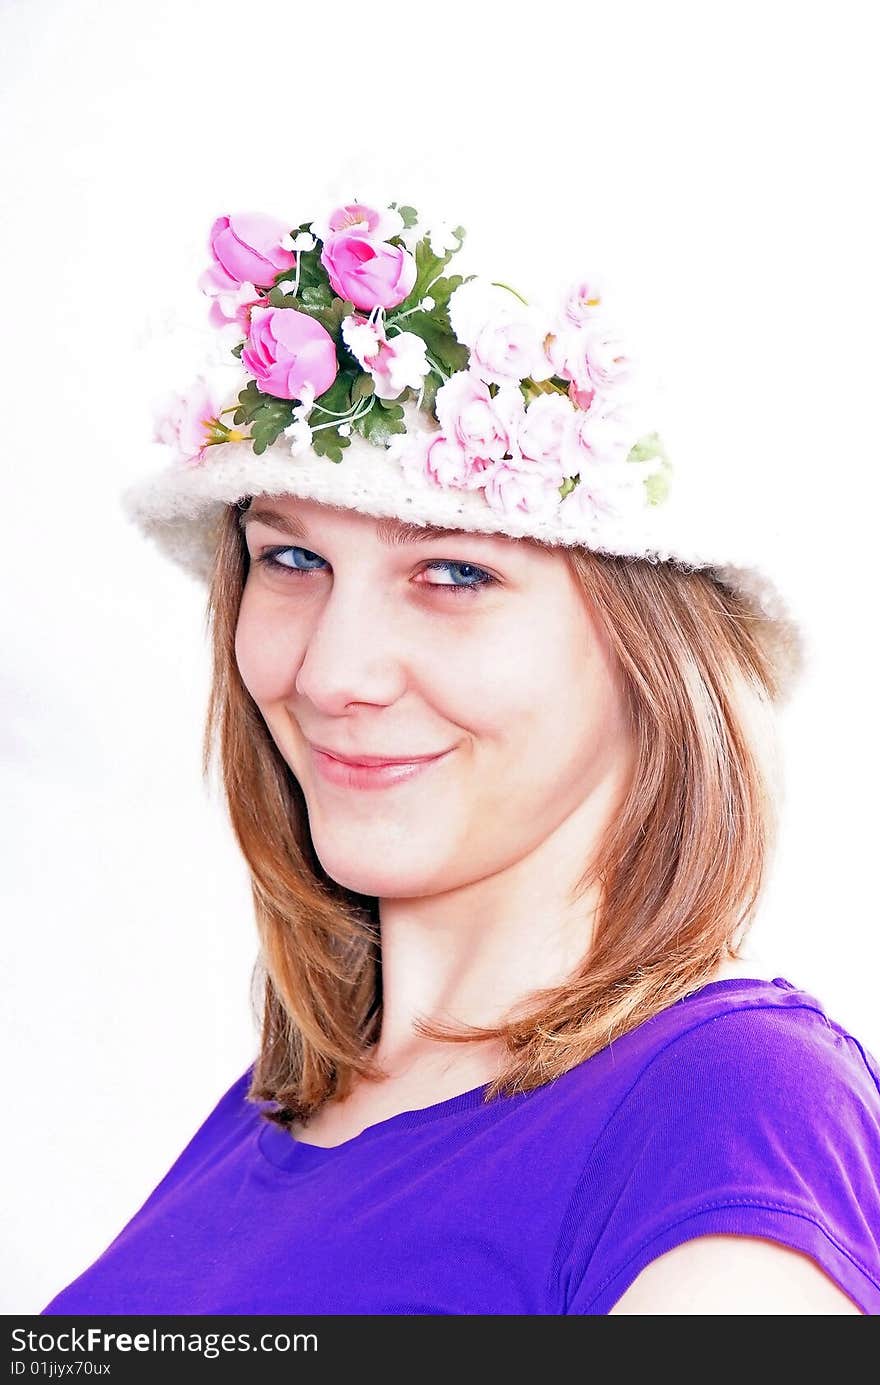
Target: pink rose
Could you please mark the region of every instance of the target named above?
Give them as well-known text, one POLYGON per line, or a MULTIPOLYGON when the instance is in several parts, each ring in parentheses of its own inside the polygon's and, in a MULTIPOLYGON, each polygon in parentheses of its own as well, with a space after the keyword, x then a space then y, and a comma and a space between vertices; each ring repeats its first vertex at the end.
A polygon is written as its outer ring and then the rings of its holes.
POLYGON ((518 429, 524 414, 525 405, 520 389, 513 387, 500 389, 495 397, 491 396, 488 385, 471 370, 455 372, 436 392, 435 411, 444 434, 468 455, 486 460, 499 460, 516 450, 518 429))
POLYGON ((556 475, 560 485, 565 476, 562 459, 566 436, 574 423, 575 411, 570 401, 559 394, 540 395, 528 405, 518 436, 520 449, 529 466, 537 465, 550 475, 556 475))
POLYGON ((207 293, 229 293, 245 282, 258 286, 267 287, 273 284, 278 273, 295 266, 295 255, 281 246, 281 237, 288 234, 288 227, 278 219, 259 213, 217 217, 209 234, 209 248, 215 264, 200 277, 199 286, 207 293))
POLYGON ((311 385, 317 398, 335 381, 337 373, 336 348, 332 337, 318 321, 308 314, 291 309, 257 307, 252 310, 249 337, 241 353, 241 362, 252 375, 263 392, 284 399, 301 399, 305 386, 311 385))
POLYGON ((197 463, 203 460, 207 446, 230 439, 223 435, 228 431, 219 424, 220 412, 230 404, 225 392, 199 374, 186 392, 169 394, 154 411, 154 425, 153 440, 173 448, 176 462, 197 463))
POLYGON ((591 397, 593 392, 608 394, 630 383, 632 363, 620 341, 606 325, 597 319, 586 323, 579 328, 560 324, 545 339, 545 351, 555 374, 574 383, 576 389, 591 397))
POLYGON ((503 287, 475 278, 466 281, 453 292, 449 301, 450 322, 457 339, 469 349, 469 368, 485 382, 499 385, 517 383, 526 378, 537 380, 547 379, 552 371, 544 353, 543 342, 548 327, 543 315, 503 287))
POLYGON ((504 515, 526 512, 532 514, 552 514, 559 503, 559 494, 562 478, 548 474, 540 468, 529 469, 511 466, 503 462, 496 464, 487 476, 484 491, 485 499, 492 509, 504 515))
POLYGON ((595 281, 582 280, 570 288, 563 303, 563 313, 566 319, 577 326, 584 325, 595 318, 601 306, 601 292, 595 281))
POLYGON ((415 260, 405 249, 381 242, 374 242, 361 233, 342 231, 333 234, 324 242, 320 257, 334 292, 357 307, 368 310, 378 306, 388 309, 396 307, 408 297, 415 283, 417 272, 415 260))
POLYGON ((453 441, 446 438, 442 431, 428 432, 419 430, 414 433, 395 435, 388 446, 388 454, 399 461, 405 473, 418 485, 428 481, 438 486, 469 490, 479 489, 484 483, 485 475, 493 464, 483 459, 470 457, 453 441))
POLYGON ((573 411, 570 423, 563 432, 561 442, 561 457, 566 475, 574 476, 584 465, 601 466, 624 462, 633 441, 633 428, 628 419, 619 411, 594 407, 587 412, 573 411))
POLYGON ((318 240, 325 241, 334 233, 342 231, 357 231, 374 242, 387 241, 400 234, 404 229, 403 218, 396 209, 390 208, 379 210, 362 203, 351 203, 335 208, 327 218, 317 220, 310 225, 311 232, 318 240))
POLYGON ((561 503, 559 515, 563 524, 594 533, 603 524, 635 521, 646 509, 647 497, 643 481, 642 468, 622 462, 606 466, 590 464, 581 467, 579 482, 561 503))

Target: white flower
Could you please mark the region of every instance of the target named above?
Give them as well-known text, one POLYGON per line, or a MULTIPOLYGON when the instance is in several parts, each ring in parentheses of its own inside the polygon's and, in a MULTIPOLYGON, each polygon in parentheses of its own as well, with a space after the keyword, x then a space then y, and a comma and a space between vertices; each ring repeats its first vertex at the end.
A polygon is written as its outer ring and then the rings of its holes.
POLYGON ((364 369, 368 369, 367 360, 375 356, 384 337, 384 332, 359 315, 352 313, 343 318, 341 324, 341 332, 346 345, 364 369))
POLYGON ((441 220, 432 224, 427 233, 430 248, 433 254, 438 257, 444 256, 447 251, 456 251, 459 244, 458 238, 454 236, 451 222, 447 220, 441 220))
POLYGON ((350 314, 342 319, 341 330, 346 345, 364 370, 370 373, 374 383, 374 392, 378 398, 396 399, 408 385, 419 390, 430 368, 426 355, 426 345, 423 339, 415 333, 401 332, 387 338, 383 319, 378 318, 372 323, 357 314, 350 314))
POLYGON ((283 430, 285 436, 292 439, 290 450, 292 456, 296 456, 309 448, 312 441, 312 430, 304 418, 298 418, 295 422, 283 430))

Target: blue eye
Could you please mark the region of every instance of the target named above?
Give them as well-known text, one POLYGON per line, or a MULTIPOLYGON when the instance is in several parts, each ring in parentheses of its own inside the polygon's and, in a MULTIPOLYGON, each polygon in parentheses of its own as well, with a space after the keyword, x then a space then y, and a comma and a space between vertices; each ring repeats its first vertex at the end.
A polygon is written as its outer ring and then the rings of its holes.
MULTIPOLYGON (((443 569, 463 575, 465 580, 461 582, 454 579, 449 583, 426 582, 419 585, 435 590, 454 593, 474 592, 481 587, 495 584, 496 580, 491 574, 473 564, 448 560, 435 560, 426 564, 424 571, 443 569), (471 576, 476 576, 476 580, 467 580, 471 576)), ((279 554, 299 554, 319 564, 325 562, 317 554, 299 546, 268 548, 254 560, 272 571, 282 572, 286 575, 300 577, 322 570, 316 566, 301 566, 279 561, 279 554)))

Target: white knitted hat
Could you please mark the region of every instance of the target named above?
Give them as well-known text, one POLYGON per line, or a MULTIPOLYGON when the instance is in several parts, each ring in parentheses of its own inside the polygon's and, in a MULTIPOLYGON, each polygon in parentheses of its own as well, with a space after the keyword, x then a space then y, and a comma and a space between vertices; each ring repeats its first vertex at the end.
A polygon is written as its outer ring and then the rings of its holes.
POLYGON ((413 209, 351 203, 291 232, 282 223, 260 214, 216 218, 209 241, 213 262, 199 284, 213 299, 210 320, 232 347, 233 365, 202 373, 188 393, 169 400, 154 437, 174 451, 173 463, 122 492, 126 515, 176 564, 207 583, 226 506, 257 495, 290 495, 375 516, 547 542, 703 569, 744 597, 760 620, 784 702, 790 694, 804 663, 805 637, 775 563, 780 531, 739 492, 722 488, 708 458, 701 469, 670 462, 656 433, 643 432, 645 400, 632 397, 632 360, 610 328, 595 284, 581 279, 555 313, 530 306, 507 286, 442 274, 464 235, 462 229, 422 232, 413 209))

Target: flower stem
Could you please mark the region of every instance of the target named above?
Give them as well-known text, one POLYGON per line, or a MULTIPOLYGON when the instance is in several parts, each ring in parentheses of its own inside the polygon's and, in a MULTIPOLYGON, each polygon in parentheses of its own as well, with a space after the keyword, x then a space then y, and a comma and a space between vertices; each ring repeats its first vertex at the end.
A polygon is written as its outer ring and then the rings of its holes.
POLYGON ((528 306, 528 301, 514 289, 510 286, 499 281, 491 281, 491 285, 494 286, 500 287, 514 294, 524 305, 528 306))

